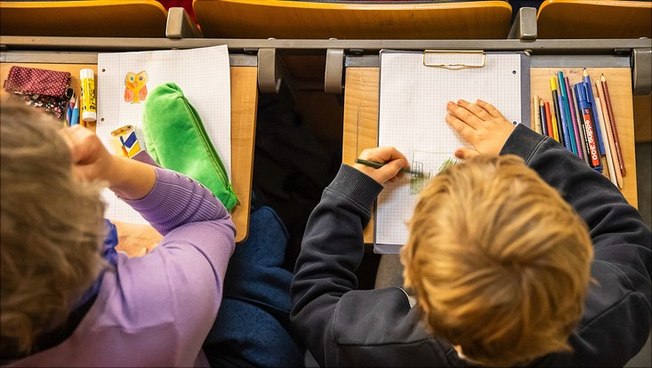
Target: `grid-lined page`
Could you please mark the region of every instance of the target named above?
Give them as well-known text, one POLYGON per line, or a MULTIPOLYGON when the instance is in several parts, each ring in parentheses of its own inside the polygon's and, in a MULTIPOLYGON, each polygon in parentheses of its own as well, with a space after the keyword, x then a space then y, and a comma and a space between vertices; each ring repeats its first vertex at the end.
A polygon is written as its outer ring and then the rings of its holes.
MULTIPOLYGON (((378 146, 394 146, 406 156, 412 167, 428 176, 434 176, 445 161, 454 157, 455 150, 464 145, 458 135, 445 121, 447 102, 462 99, 473 102, 481 99, 493 104, 511 121, 518 123, 521 119, 521 54, 487 54, 484 67, 453 70, 438 67, 424 66, 423 52, 381 51, 378 146)), ((408 234, 407 224, 415 206, 418 193, 427 181, 406 174, 403 179, 387 183, 377 202, 375 243, 377 253, 396 253, 401 246, 407 242, 408 234)))
MULTIPOLYGON (((164 83, 173 82, 177 84, 192 106, 196 109, 213 144, 222 161, 229 176, 231 172, 231 132, 230 73, 228 49, 226 45, 184 50, 174 50, 116 53, 99 53, 98 58, 98 87, 97 126, 96 131, 99 137, 112 153, 117 154, 111 138, 111 131, 128 124, 134 125, 139 141, 146 146, 145 137, 142 130, 143 105, 147 99, 141 85, 137 90, 131 84, 128 88, 125 82, 128 75, 147 80, 143 87, 150 91, 164 83)), ((106 218, 135 223, 147 223, 136 211, 115 196, 110 190, 106 189, 102 194, 107 204, 106 218)))

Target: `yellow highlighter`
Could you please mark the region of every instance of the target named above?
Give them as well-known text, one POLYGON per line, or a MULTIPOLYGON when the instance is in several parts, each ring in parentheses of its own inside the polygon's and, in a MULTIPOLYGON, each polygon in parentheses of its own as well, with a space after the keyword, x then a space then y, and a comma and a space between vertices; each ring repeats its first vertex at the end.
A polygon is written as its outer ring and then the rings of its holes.
POLYGON ((558 118, 560 113, 558 99, 558 91, 557 86, 556 77, 550 77, 550 87, 552 94, 553 105, 554 107, 554 111, 551 111, 552 119, 553 137, 556 141, 561 143, 560 131, 560 127, 558 126, 559 122, 558 118))

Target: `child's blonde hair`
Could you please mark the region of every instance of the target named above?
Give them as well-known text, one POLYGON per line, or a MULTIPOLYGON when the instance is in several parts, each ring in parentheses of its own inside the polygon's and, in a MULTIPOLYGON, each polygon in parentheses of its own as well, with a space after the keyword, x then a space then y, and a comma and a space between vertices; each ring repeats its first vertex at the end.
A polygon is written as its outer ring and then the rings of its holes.
POLYGON ((72 306, 92 284, 105 264, 100 253, 104 236, 103 215, 104 208, 98 184, 80 182, 73 177, 71 153, 58 131, 62 126, 52 118, 24 105, 3 100, 1 108, 1 187, 1 288, 0 349, 3 357, 29 352, 36 337, 60 325, 68 318, 72 306))
POLYGON ((432 334, 460 347, 468 360, 487 365, 511 365, 525 362, 554 351, 570 350, 567 340, 582 314, 583 303, 590 279, 590 265, 593 253, 587 226, 555 189, 547 184, 517 156, 506 155, 497 157, 480 156, 449 168, 433 179, 422 192, 410 223, 410 238, 400 254, 404 267, 405 286, 415 291, 424 322, 432 334))

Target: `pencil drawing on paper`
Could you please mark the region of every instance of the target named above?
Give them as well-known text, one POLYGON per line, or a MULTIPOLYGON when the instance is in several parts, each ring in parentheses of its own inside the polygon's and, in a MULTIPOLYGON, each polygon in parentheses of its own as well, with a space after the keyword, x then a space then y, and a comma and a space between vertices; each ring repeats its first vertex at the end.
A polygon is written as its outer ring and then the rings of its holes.
POLYGON ((410 176, 410 195, 415 195, 419 194, 422 189, 432 176, 432 172, 426 172, 424 169, 424 163, 417 160, 413 158, 411 165, 411 169, 417 173, 410 176))
POLYGON ((132 104, 141 103, 146 99, 148 91, 147 90, 147 83, 149 79, 148 75, 146 71, 140 71, 139 73, 127 72, 124 80, 125 86, 124 97, 124 101, 132 104))
POLYGON ((414 151, 411 166, 411 170, 417 173, 410 176, 410 196, 418 195, 432 177, 449 167, 459 162, 458 160, 452 157, 447 157, 442 161, 440 153, 420 151, 414 151), (438 167, 438 169, 431 171, 426 168, 438 167))

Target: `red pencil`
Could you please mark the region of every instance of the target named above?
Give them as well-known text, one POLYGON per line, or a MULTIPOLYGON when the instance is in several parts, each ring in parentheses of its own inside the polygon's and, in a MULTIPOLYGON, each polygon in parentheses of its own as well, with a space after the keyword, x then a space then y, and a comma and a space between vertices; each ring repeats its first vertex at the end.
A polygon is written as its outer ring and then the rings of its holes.
POLYGON ((552 123, 552 119, 550 107, 550 104, 547 100, 544 104, 546 116, 546 120, 548 136, 549 136, 554 138, 553 133, 552 123))
POLYGON ((604 90, 605 99, 607 112, 609 116, 611 131, 612 129, 614 142, 616 152, 619 162, 619 166, 622 176, 625 176, 625 164, 623 158, 618 134, 611 101, 607 83, 605 76, 602 74, 600 79, 604 90))

